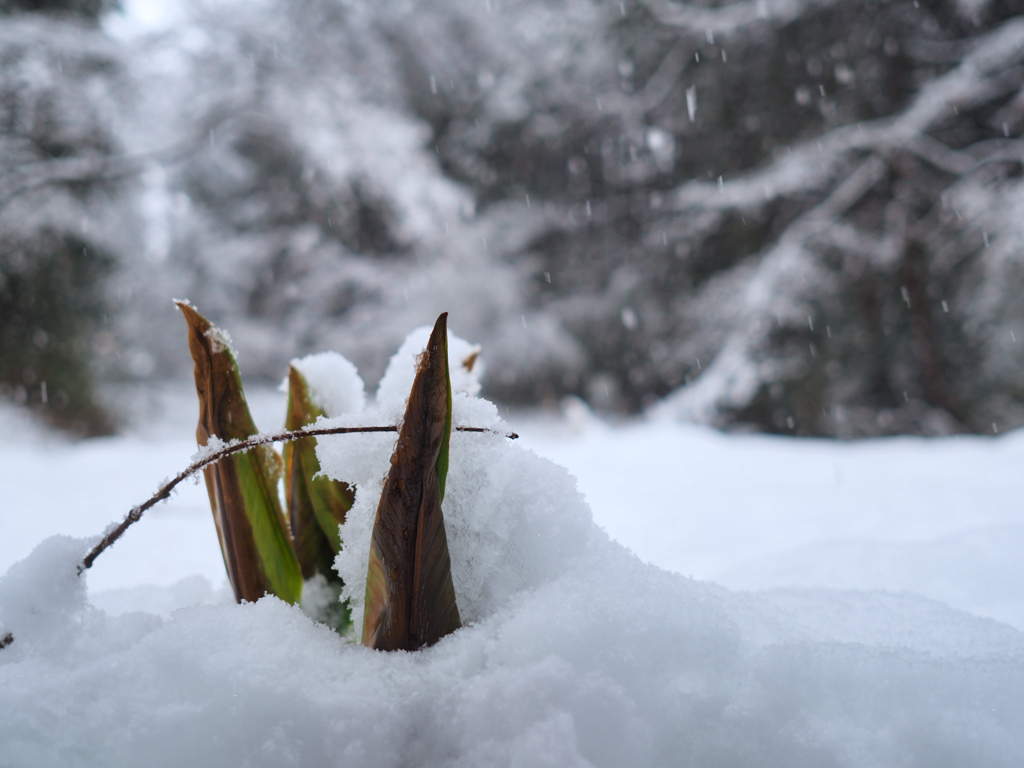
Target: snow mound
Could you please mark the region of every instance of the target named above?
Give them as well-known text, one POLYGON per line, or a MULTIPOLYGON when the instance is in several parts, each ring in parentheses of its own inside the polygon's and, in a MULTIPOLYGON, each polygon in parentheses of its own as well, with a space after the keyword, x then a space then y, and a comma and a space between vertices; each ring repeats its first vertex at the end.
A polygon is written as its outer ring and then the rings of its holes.
MULTIPOLYGON (((397 352, 393 355, 379 384, 376 399, 378 404, 393 421, 402 418, 415 375, 416 360, 426 347, 432 328, 428 326, 422 326, 409 334, 397 352)), ((473 398, 479 393, 484 364, 480 357, 481 348, 449 332, 448 344, 449 372, 453 396, 461 392, 473 398)))
MULTIPOLYGON (((526 451, 515 449, 504 434, 507 430, 492 402, 473 396, 479 385, 475 378, 479 348, 450 335, 448 345, 453 387, 452 424, 496 430, 488 433, 452 431, 448 482, 443 508, 460 614, 464 622, 476 621, 494 611, 516 593, 539 584, 563 571, 586 545, 594 531, 589 510, 566 471, 526 451), (474 358, 473 371, 455 361, 474 358)), ((371 535, 382 484, 389 469, 397 436, 388 432, 320 437, 316 448, 323 474, 356 487, 356 499, 340 531, 344 546, 335 563, 346 585, 343 595, 351 601, 355 626, 361 626, 371 535)), ((393 358, 379 389, 376 408, 344 418, 321 420, 320 425, 391 424, 401 418, 415 374, 416 359, 427 343, 430 328, 414 330, 393 358)))
MULTIPOLYGON (((452 432, 450 447, 450 465, 443 510, 459 609, 464 623, 481 620, 508 602, 516 594, 545 583, 566 570, 580 556, 594 537, 605 537, 592 523, 589 509, 576 491, 574 479, 562 468, 517 447, 501 434, 452 432)), ((394 434, 367 434, 352 442, 347 435, 319 438, 318 455, 323 473, 356 486, 356 499, 340 531, 344 545, 336 560, 336 568, 346 583, 344 595, 350 598, 355 626, 361 626, 370 540, 382 483, 388 471, 395 442, 394 434)))
POLYGON ((18 643, 46 645, 57 641, 74 631, 86 603, 85 580, 78 577, 77 568, 93 542, 64 536, 54 536, 39 544, 30 556, 12 566, 0 580, 0 636, 16 628, 18 643))
MULTIPOLYGON (((570 766, 601 768, 676 766, 1013 766, 1024 764, 1024 633, 908 594, 789 589, 762 594, 734 592, 645 564, 597 527, 569 472, 505 437, 494 406, 464 391, 454 399, 455 417, 498 432, 453 432, 444 510, 462 628, 417 653, 373 651, 345 640, 274 597, 253 603, 188 606, 164 616, 129 612, 113 617, 90 604, 74 569, 87 543, 62 537, 49 539, 0 579, 0 624, 16 638, 0 655, 0 766, 369 766, 391 767, 570 766)), ((341 531, 345 545, 336 561, 360 622, 371 526, 396 435, 379 433, 323 437, 317 453, 327 475, 357 484, 356 501, 341 531)), ((325 421, 339 425, 387 423, 392 402, 325 421)), ((411 353, 388 374, 411 381, 411 353)), ((636 514, 640 488, 624 500, 624 515, 636 514)))
MULTIPOLYGON (((322 352, 291 361, 291 365, 297 369, 305 379, 314 403, 329 416, 337 416, 348 413, 359 413, 364 409, 366 399, 364 383, 355 366, 343 356, 335 352, 322 352)), ((288 392, 287 378, 281 385, 281 391, 288 392)))
MULTIPOLYGON (((101 766, 348 765, 401 766, 805 766, 1016 765, 1024 755, 1024 640, 1014 630, 907 597, 896 602, 859 597, 856 620, 880 632, 861 632, 855 643, 809 631, 800 599, 761 600, 676 576, 641 563, 619 546, 593 535, 562 572, 522 591, 489 614, 419 653, 380 653, 349 643, 273 597, 252 604, 192 607, 175 612, 170 618, 95 615, 75 640, 41 654, 39 635, 22 634, 0 657, 0 764, 101 766), (909 611, 921 630, 896 641, 881 636, 895 609, 909 611), (948 639, 940 656, 914 642, 921 637, 948 639)), ((811 594, 812 616, 830 597, 811 594)))

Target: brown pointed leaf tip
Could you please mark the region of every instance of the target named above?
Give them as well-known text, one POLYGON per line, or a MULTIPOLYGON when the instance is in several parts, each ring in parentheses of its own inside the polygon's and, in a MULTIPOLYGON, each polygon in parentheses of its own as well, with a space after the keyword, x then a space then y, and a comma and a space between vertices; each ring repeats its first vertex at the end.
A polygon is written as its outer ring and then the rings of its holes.
MULTIPOLYGON (((237 454, 211 465, 203 470, 226 568, 237 600, 256 601, 268 592, 294 604, 301 598, 302 578, 277 493, 277 483, 281 470, 281 459, 270 447, 260 446, 249 451, 237 454)), ((245 399, 237 366, 226 334, 217 329, 188 302, 175 301, 187 321, 189 348, 195 364, 195 381, 200 410, 197 432, 197 443, 204 447, 213 436, 226 442, 247 437, 257 433, 245 399)))
POLYGON ((432 644, 461 626, 451 574, 450 559, 441 508, 448 463, 448 444, 451 427, 451 396, 447 357, 446 312, 439 317, 419 363, 402 426, 377 511, 371 540, 362 643, 379 650, 413 650, 432 644))

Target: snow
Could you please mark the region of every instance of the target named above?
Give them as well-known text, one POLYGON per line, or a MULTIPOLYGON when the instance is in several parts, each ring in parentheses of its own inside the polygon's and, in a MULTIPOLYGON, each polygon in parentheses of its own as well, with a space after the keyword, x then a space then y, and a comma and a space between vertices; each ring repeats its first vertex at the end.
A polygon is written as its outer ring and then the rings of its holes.
MULTIPOLYGON (((415 361, 425 348, 428 339, 432 330, 432 326, 421 326, 411 333, 392 357, 378 387, 377 401, 393 423, 402 417, 416 371, 415 361)), ((448 341, 449 375, 453 396, 461 393, 474 397, 480 392, 480 379, 484 366, 479 357, 481 346, 472 344, 449 332, 448 341)), ((453 407, 453 421, 456 417, 457 407, 453 407)))
MULTIPOLYGON (((118 522, 135 505, 150 497, 165 479, 187 466, 196 450, 194 430, 197 410, 194 393, 185 410, 178 413, 166 432, 151 440, 138 434, 73 443, 57 438, 3 430, 4 444, 0 451, 0 486, 6 490, 0 521, 0 573, 28 555, 39 542, 55 533, 87 538, 102 533, 111 522, 118 522)), ((89 572, 87 583, 91 592, 153 585, 164 588, 197 574, 216 586, 226 579, 205 487, 187 482, 180 484, 170 502, 155 507, 127 534, 128 538, 103 555, 89 572)))
MULTIPOLYGON (((482 620, 507 604, 513 597, 543 585, 565 572, 600 532, 591 524, 589 509, 575 491, 575 483, 564 469, 520 448, 498 433, 452 433, 450 463, 443 508, 460 614, 465 624, 482 620)), ((324 473, 357 486, 356 500, 341 529, 343 547, 335 566, 345 582, 345 595, 351 600, 353 623, 361 627, 371 534, 382 480, 386 476, 395 442, 394 434, 368 434, 365 441, 354 443, 339 436, 319 439, 318 456, 324 473)))
MULTIPOLYGON (((305 379, 313 402, 329 416, 361 412, 365 406, 365 385, 354 365, 340 354, 333 352, 324 352, 292 360, 290 364, 297 369, 305 379)), ((282 392, 288 393, 288 382, 286 378, 279 387, 282 392)))
POLYGON ((525 443, 571 469, 588 497, 596 522, 643 559, 668 569, 738 589, 787 587, 909 591, 982 616, 993 617, 1024 630, 1024 570, 1017 555, 1024 543, 1024 522, 1019 501, 1024 497, 1024 483, 1017 469, 1024 458, 1024 434, 1016 432, 992 438, 966 436, 935 439, 906 437, 854 442, 722 434, 700 427, 664 422, 637 424, 611 429, 576 415, 576 422, 552 428, 537 424, 516 426, 525 443))
MULTIPOLYGON (((6 439, 0 447, 0 487, 6 488, 0 542, 0 630, 16 637, 0 654, 0 765, 708 766, 1019 765, 1024 754, 1024 581, 1018 556, 1022 539, 1020 462, 1024 437, 882 440, 848 443, 723 434, 667 421, 606 425, 575 401, 562 414, 511 419, 520 441, 491 433, 454 433, 444 509, 463 628, 423 652, 380 653, 349 643, 274 597, 239 606, 231 603, 203 488, 187 484, 173 501, 151 511, 79 580, 74 568, 96 535, 188 462, 194 403, 135 434, 74 444, 37 432, 11 412, 0 412, 6 439)), ((359 613, 369 529, 395 435, 363 434, 320 439, 323 471, 360 484, 338 561, 359 613)), ((455 420, 505 430, 495 406, 464 391, 454 398, 455 420)), ((284 416, 283 394, 253 390, 248 397, 258 425, 272 430, 284 416)), ((384 397, 361 412, 338 415, 331 423, 375 423, 396 407, 384 397)), ((400 353, 381 386, 407 378, 415 355, 400 353)))
POLYGON ((64 536, 52 536, 38 546, 31 557, 14 564, 0 581, 0 603, 3 607, 3 620, 8 626, 17 628, 19 643, 23 638, 28 645, 46 650, 63 642, 68 623, 73 624, 84 609, 86 601, 84 580, 79 580, 76 567, 90 547, 91 542, 64 536))

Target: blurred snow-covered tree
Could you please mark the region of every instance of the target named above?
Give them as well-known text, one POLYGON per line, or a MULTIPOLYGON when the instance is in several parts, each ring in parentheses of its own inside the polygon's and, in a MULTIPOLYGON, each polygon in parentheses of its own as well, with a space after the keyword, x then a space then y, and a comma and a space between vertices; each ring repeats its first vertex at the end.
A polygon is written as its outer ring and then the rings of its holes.
MULTIPOLYGON (((709 145, 703 155, 721 160, 670 190, 664 249, 675 253, 692 277, 675 317, 681 320, 669 368, 692 380, 661 406, 672 414, 722 425, 748 424, 783 432, 853 436, 902 432, 1000 431, 1024 423, 1020 397, 1024 358, 1014 349, 1022 317, 1020 182, 1024 120, 1024 28, 1017 3, 887 2, 825 3, 800 3, 801 13, 757 45, 753 27, 736 51, 728 34, 715 37, 729 59, 709 89, 694 75, 699 106, 694 131, 709 145), (777 101, 764 104, 750 86, 775 87, 777 101)), ((660 18, 670 25, 687 23, 659 6, 660 18)), ((701 60, 715 58, 706 46, 701 60)))
MULTIPOLYGON (((414 81, 430 79, 444 99, 413 98, 451 175, 471 186, 480 206, 529 197, 550 213, 528 247, 509 259, 532 269, 531 307, 548 312, 573 335, 583 368, 552 383, 607 407, 635 410, 667 398, 660 411, 699 421, 802 434, 860 435, 899 432, 997 431, 1024 423, 1020 397, 1024 357, 1014 353, 1021 317, 1020 131, 1024 126, 1024 24, 1019 3, 787 0, 704 4, 648 0, 618 4, 520 2, 454 7, 477 23, 449 21, 446 28, 473 32, 443 35, 434 25, 411 25, 406 31, 414 81)), ((490 380, 504 397, 536 396, 528 385, 490 380)))
POLYGON ((192 276, 182 290, 233 330, 246 372, 277 378, 289 357, 327 347, 344 352, 372 379, 383 371, 386 350, 396 348, 411 327, 431 321, 440 312, 451 308, 453 330, 489 344, 490 359, 527 368, 532 354, 540 365, 577 355, 571 336, 549 317, 524 317, 528 276, 522 266, 502 259, 523 249, 542 216, 520 204, 492 206, 481 216, 473 191, 446 174, 427 125, 408 105, 412 90, 407 53, 399 41, 401 32, 419 19, 407 3, 349 4, 313 0, 301 3, 268 3, 258 8, 217 2, 201 10, 194 19, 198 42, 191 51, 187 73, 190 129, 216 122, 203 149, 174 169, 167 183, 188 202, 175 216, 168 270, 192 276))
POLYGON ((0 393, 35 408, 51 422, 81 435, 110 432, 114 421, 95 396, 95 375, 116 368, 117 339, 109 322, 119 301, 112 279, 120 259, 130 247, 133 232, 124 180, 128 168, 119 156, 119 143, 113 126, 125 85, 119 51, 99 30, 93 18, 102 3, 4 3, 2 10, 55 10, 65 12, 60 18, 32 12, 0 16, 0 393))
POLYGON ((129 57, 140 104, 119 134, 136 163, 145 248, 120 279, 132 297, 117 312, 131 372, 163 374, 185 363, 152 307, 167 292, 188 295, 235 332, 244 370, 276 379, 288 358, 328 346, 344 352, 373 378, 408 329, 451 309, 453 330, 484 344, 490 365, 484 384, 492 397, 533 404, 579 394, 600 409, 635 412, 647 409, 726 427, 845 436, 906 432, 997 431, 1024 423, 1021 292, 1024 30, 1018 0, 746 0, 684 3, 671 0, 384 0, 380 2, 208 0, 191 4, 180 26, 138 41, 129 57))

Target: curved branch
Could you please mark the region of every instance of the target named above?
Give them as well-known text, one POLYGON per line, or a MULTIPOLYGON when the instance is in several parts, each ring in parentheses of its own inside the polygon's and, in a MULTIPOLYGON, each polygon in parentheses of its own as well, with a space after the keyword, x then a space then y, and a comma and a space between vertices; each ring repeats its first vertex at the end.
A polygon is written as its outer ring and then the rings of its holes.
MULTIPOLYGON (((192 462, 172 479, 163 484, 154 495, 145 502, 132 508, 121 523, 109 531, 85 557, 77 569, 78 574, 91 567, 97 557, 119 539, 128 528, 140 519, 143 513, 161 501, 166 500, 176 486, 200 470, 233 454, 246 451, 258 446, 279 442, 287 442, 306 437, 355 433, 398 432, 398 426, 385 426, 353 427, 315 427, 258 434, 246 439, 218 445, 213 451, 200 451, 192 462)), ((456 431, 471 432, 494 432, 515 440, 519 436, 515 433, 498 433, 493 430, 473 427, 456 427, 456 431)))

